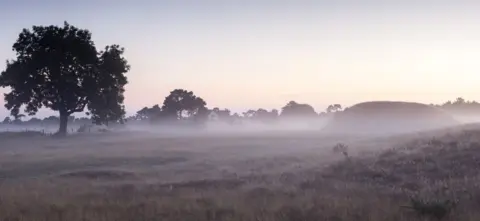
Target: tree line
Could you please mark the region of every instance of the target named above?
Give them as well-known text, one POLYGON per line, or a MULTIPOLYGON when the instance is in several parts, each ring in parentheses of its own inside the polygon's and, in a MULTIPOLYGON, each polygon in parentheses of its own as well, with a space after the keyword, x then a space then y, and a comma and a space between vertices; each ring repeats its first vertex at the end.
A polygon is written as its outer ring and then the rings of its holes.
POLYGON ((476 101, 472 100, 473 101, 468 101, 461 97, 457 97, 454 101, 448 101, 442 104, 435 105, 433 104, 431 105, 444 110, 453 114, 463 114, 467 115, 472 114, 479 114, 480 112, 480 103, 476 101))
MULTIPOLYGON (((193 92, 182 89, 175 89, 165 98, 162 105, 157 104, 150 107, 145 107, 137 111, 134 115, 123 118, 113 119, 97 122, 97 124, 122 124, 128 122, 161 123, 171 123, 200 124, 209 121, 214 121, 232 124, 240 123, 246 120, 264 123, 271 123, 282 118, 286 119, 313 118, 321 116, 325 116, 329 113, 337 112, 342 110, 341 105, 337 104, 330 105, 324 112, 317 113, 311 105, 291 101, 279 110, 275 109, 269 110, 262 108, 248 110, 242 113, 234 113, 226 108, 215 107, 211 109, 207 108, 207 104, 203 98, 196 96, 193 92)), ((22 120, 27 116, 23 114, 19 114, 12 117, 7 117, 1 122, 2 124, 23 125, 51 125, 60 123, 60 118, 57 116, 51 116, 41 119, 34 117, 27 120, 22 120)), ((67 123, 84 124, 96 123, 95 119, 88 117, 75 118, 74 116, 68 116, 67 123)))
MULTIPOLYGON (((325 112, 317 113, 311 105, 291 101, 279 110, 267 110, 262 108, 249 110, 243 113, 232 113, 227 109, 216 108, 208 109, 206 101, 192 92, 184 89, 175 89, 164 99, 163 104, 150 107, 144 107, 133 116, 126 117, 124 101, 125 86, 128 82, 127 76, 130 66, 124 56, 125 49, 117 44, 107 45, 101 49, 96 46, 92 39, 92 35, 89 30, 76 27, 64 22, 63 26, 34 26, 30 29, 23 29, 12 46, 16 58, 6 61, 6 68, 0 74, 0 87, 11 89, 8 93, 4 93, 5 106, 10 112, 11 117, 4 118, 2 124, 43 123, 58 123, 59 127, 58 134, 64 136, 67 132, 67 124, 73 122, 88 122, 105 125, 114 124, 122 124, 128 121, 138 121, 180 123, 191 123, 199 125, 210 120, 217 120, 231 123, 235 123, 245 119, 266 122, 272 122, 280 118, 308 118, 326 115, 343 110, 340 104, 329 105, 325 112), (25 115, 33 116, 42 108, 47 108, 57 112, 59 116, 52 116, 44 119, 32 118, 27 121, 22 121, 25 115), (82 112, 89 116, 77 119, 71 115, 82 112)), ((447 102, 439 107, 447 109, 454 109, 458 107, 474 106, 478 109, 478 103, 467 102, 462 99, 458 99, 454 102, 447 102)))
MULTIPOLYGON (((39 122, 59 122, 59 135, 65 135, 67 131, 67 124, 72 121, 72 113, 85 112, 88 118, 79 119, 85 122, 89 119, 96 124, 123 123, 127 120, 148 120, 152 122, 166 121, 171 122, 186 122, 201 123, 213 116, 222 120, 244 117, 266 121, 272 121, 281 115, 288 116, 302 115, 307 116, 317 116, 314 110, 309 104, 300 104, 293 101, 288 103, 282 110, 281 114, 277 110, 268 111, 264 109, 250 110, 241 115, 235 114, 231 115, 229 110, 216 108, 209 110, 206 106, 206 102, 191 91, 180 89, 173 90, 165 99, 161 106, 157 105, 139 110, 136 115, 126 118, 125 113, 124 98, 125 86, 128 82, 127 75, 130 67, 124 56, 124 48, 115 44, 106 46, 100 51, 92 40, 92 35, 89 30, 76 27, 64 22, 63 26, 34 26, 30 29, 23 29, 11 48, 15 53, 15 58, 7 61, 5 70, 0 73, 0 87, 9 88, 9 92, 4 94, 5 106, 10 112, 12 118, 8 117, 4 119, 3 124, 20 124, 25 115, 34 116, 42 107, 58 112, 58 118, 52 116, 42 120, 34 117, 26 122, 32 123, 39 122)), ((340 105, 333 105, 327 112, 335 111, 341 109, 340 105)))
POLYGON ((171 121, 177 122, 182 121, 186 121, 195 123, 209 121, 220 121, 228 123, 238 123, 244 120, 250 120, 267 123, 270 123, 281 118, 285 119, 290 118, 309 118, 321 116, 343 110, 340 104, 330 105, 325 112, 317 113, 311 105, 292 101, 289 102, 279 110, 275 109, 269 110, 262 108, 248 110, 242 113, 234 113, 230 110, 226 108, 215 107, 211 109, 206 108, 206 102, 201 98, 196 96, 193 92, 182 89, 177 89, 172 91, 165 99, 162 105, 154 105, 151 107, 145 107, 140 110, 133 116, 127 118, 127 121, 133 120, 138 121, 160 122, 171 121))

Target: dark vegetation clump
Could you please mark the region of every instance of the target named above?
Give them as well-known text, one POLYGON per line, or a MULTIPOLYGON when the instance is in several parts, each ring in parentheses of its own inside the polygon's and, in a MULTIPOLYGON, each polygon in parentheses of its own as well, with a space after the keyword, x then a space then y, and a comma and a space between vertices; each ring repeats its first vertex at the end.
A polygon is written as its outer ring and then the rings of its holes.
POLYGON ((456 202, 449 200, 437 200, 439 199, 431 200, 419 199, 412 198, 410 201, 410 206, 405 206, 405 207, 413 210, 418 216, 438 220, 444 220, 452 211, 455 208, 456 202))
POLYGON ((349 158, 348 149, 348 145, 341 143, 336 144, 333 148, 333 152, 336 153, 340 153, 347 159, 349 158))

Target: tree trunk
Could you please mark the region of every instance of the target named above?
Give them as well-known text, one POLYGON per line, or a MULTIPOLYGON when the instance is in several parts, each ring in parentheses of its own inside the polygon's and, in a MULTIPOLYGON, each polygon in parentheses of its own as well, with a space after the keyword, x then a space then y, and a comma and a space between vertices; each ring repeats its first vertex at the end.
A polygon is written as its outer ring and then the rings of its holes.
POLYGON ((64 113, 61 112, 60 115, 60 125, 58 133, 58 135, 63 136, 65 136, 67 134, 67 130, 68 116, 69 118, 68 114, 64 113))

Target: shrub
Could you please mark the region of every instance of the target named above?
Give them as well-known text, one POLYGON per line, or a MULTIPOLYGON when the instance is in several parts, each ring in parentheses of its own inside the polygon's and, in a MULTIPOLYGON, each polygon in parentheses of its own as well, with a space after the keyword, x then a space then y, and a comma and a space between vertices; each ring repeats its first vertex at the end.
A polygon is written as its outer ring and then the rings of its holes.
POLYGON ((341 143, 336 144, 333 148, 333 152, 336 153, 341 153, 347 158, 349 157, 348 150, 348 145, 341 143))
POLYGON ((422 217, 428 218, 432 218, 438 220, 442 220, 449 215, 451 211, 452 211, 456 204, 456 202, 449 200, 431 200, 417 199, 411 198, 410 201, 411 206, 406 206, 406 208, 410 208, 411 209, 418 215, 422 217))

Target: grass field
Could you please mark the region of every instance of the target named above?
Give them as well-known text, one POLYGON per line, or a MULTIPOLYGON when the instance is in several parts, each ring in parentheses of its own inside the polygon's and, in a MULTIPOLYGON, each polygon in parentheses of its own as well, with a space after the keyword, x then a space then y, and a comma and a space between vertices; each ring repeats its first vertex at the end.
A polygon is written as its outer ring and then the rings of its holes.
POLYGON ((130 132, 78 135, 61 139, 33 134, 4 133, 0 135, 0 220, 99 221, 193 220, 198 221, 252 220, 259 221, 308 221, 312 220, 345 221, 381 221, 438 220, 435 215, 446 213, 442 220, 480 221, 480 184, 479 180, 480 154, 480 127, 474 125, 457 129, 385 138, 370 138, 327 136, 312 132, 301 132, 240 135, 171 137, 152 133, 136 133, 130 132), (331 150, 337 142, 349 145, 348 158, 331 150))

